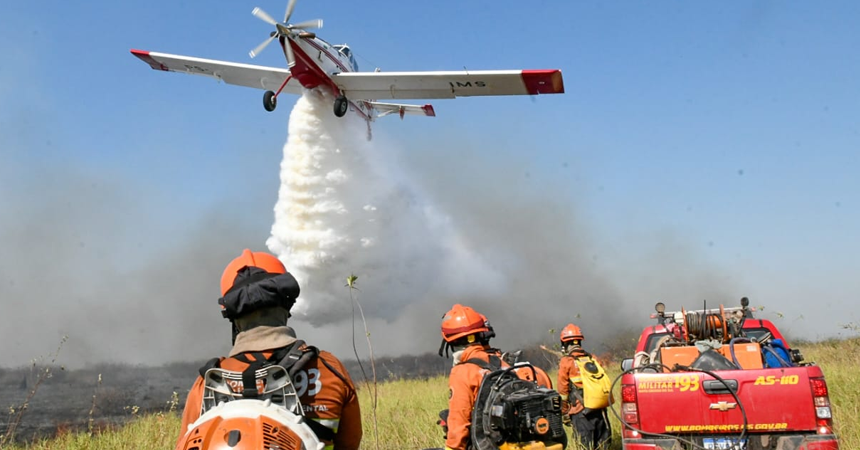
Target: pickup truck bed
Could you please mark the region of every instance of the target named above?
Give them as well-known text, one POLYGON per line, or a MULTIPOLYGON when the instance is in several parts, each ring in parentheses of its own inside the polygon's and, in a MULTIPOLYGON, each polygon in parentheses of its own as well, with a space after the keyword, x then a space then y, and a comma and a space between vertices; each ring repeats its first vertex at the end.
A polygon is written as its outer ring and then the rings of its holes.
MULTIPOLYGON (((720 370, 706 372, 689 370, 659 372, 660 366, 624 374, 621 379, 622 391, 621 415, 627 425, 622 433, 624 450, 689 449, 808 450, 838 450, 838 442, 833 432, 826 383, 821 368, 813 364, 790 367, 720 370)), ((669 332, 661 325, 645 328, 636 351, 650 353, 654 351, 653 345, 669 332)), ((747 320, 743 329, 750 336, 769 334, 783 338, 769 320, 747 320)))

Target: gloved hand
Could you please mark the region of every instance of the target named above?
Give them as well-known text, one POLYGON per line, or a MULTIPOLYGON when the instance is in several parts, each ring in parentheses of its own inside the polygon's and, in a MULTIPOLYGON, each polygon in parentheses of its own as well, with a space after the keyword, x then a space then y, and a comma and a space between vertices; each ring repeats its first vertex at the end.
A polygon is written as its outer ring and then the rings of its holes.
POLYGON ((444 434, 443 438, 447 439, 447 434, 448 430, 447 421, 449 411, 450 410, 446 409, 439 412, 439 420, 435 423, 440 426, 445 434, 444 434))
POLYGON ((583 407, 581 403, 577 402, 577 404, 571 407, 571 408, 568 413, 572 415, 581 413, 585 408, 583 407))
POLYGON ((567 415, 569 410, 570 410, 571 405, 570 404, 567 400, 562 400, 561 403, 561 410, 564 415, 567 415))

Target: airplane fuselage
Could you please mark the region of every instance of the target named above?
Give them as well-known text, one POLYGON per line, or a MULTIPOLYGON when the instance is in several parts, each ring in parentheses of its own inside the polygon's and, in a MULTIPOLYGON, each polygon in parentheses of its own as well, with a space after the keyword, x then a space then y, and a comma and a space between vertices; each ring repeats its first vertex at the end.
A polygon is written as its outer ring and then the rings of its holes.
MULTIPOLYGON (((292 76, 307 89, 313 89, 322 86, 328 89, 336 97, 343 95, 339 88, 334 82, 331 76, 338 73, 351 72, 357 71, 357 65, 351 55, 349 47, 342 45, 332 45, 310 33, 302 33, 297 39, 291 39, 281 36, 280 42, 286 58, 286 52, 285 45, 291 45, 295 58, 295 64, 291 69, 292 76)), ((370 121, 374 120, 373 107, 366 102, 349 100, 350 109, 364 119, 370 121)))

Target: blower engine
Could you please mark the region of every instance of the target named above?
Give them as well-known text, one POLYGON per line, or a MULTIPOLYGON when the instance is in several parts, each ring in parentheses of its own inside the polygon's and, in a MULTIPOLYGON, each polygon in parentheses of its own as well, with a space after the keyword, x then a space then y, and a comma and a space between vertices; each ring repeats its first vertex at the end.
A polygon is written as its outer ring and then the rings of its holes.
POLYGON ((296 390, 286 370, 282 366, 273 365, 257 370, 255 374, 258 397, 253 399, 243 399, 242 373, 215 368, 207 370, 204 377, 205 384, 201 415, 188 429, 177 448, 187 450, 212 450, 219 449, 242 450, 320 450, 324 447, 305 420, 296 390))
POLYGON ((523 450, 527 449, 542 450, 563 450, 567 442, 562 420, 561 397, 556 391, 540 387, 533 381, 519 379, 512 370, 522 367, 533 367, 527 363, 520 363, 512 367, 499 370, 485 376, 478 393, 472 419, 473 442, 476 450, 523 450))

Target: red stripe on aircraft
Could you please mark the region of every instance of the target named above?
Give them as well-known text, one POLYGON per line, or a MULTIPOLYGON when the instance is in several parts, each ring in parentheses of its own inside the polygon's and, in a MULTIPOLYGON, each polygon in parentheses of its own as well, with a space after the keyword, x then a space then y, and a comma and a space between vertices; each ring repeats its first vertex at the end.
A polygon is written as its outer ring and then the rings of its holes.
POLYGON ((327 50, 319 45, 312 39, 308 39, 305 41, 318 50, 326 54, 326 56, 334 62, 341 70, 345 72, 349 72, 351 70, 344 65, 337 57, 333 55, 327 50))
POLYGON ((321 69, 305 51, 296 43, 289 39, 283 38, 287 41, 281 45, 291 45, 295 56, 296 62, 295 66, 291 69, 292 76, 301 84, 306 88, 311 89, 315 88, 321 84, 327 84, 334 92, 336 96, 338 93, 337 87, 332 81, 330 77, 321 70, 321 69))
POLYGON ((564 89, 562 77, 560 70, 522 70, 522 78, 529 95, 564 93, 564 89))
POLYGON ((168 71, 168 68, 151 57, 150 52, 141 50, 132 49, 131 53, 151 66, 153 69, 157 70, 168 71))
POLYGON ((432 105, 428 104, 426 104, 421 107, 427 117, 428 116, 435 117, 435 111, 432 105))

